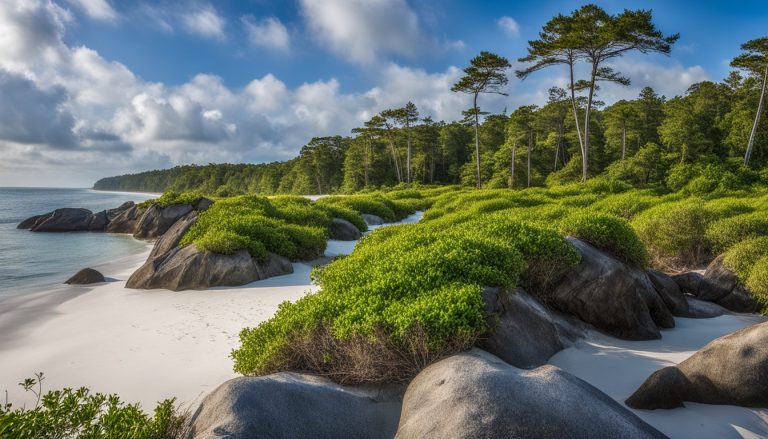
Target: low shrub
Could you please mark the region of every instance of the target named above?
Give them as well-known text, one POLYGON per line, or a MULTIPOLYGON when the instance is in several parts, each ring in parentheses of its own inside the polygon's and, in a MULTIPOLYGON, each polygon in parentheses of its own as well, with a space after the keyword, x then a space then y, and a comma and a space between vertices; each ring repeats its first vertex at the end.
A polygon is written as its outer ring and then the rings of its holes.
POLYGON ((43 374, 37 374, 35 378, 28 378, 19 385, 38 396, 36 406, 32 409, 20 408, 15 410, 9 402, 0 407, 0 438, 114 438, 163 439, 175 437, 181 433, 184 417, 177 410, 172 399, 162 401, 157 405, 152 415, 145 413, 138 404, 125 404, 116 394, 108 395, 100 393, 91 393, 87 388, 54 390, 43 394, 42 387, 37 387, 43 379, 43 374))
POLYGON ((398 218, 392 208, 385 203, 381 197, 374 195, 351 195, 349 196, 330 196, 321 198, 315 203, 319 206, 326 206, 331 205, 345 207, 361 213, 372 214, 380 217, 386 221, 391 222, 396 221, 398 218))
POLYGON ((347 220, 354 225, 362 232, 368 231, 368 227, 361 214, 351 209, 346 207, 328 204, 329 205, 318 205, 317 207, 328 213, 329 216, 333 218, 339 218, 347 220))
POLYGON ((184 192, 180 193, 171 191, 165 191, 159 198, 146 200, 136 205, 140 208, 145 209, 154 204, 158 204, 162 207, 166 207, 170 205, 183 204, 195 205, 203 197, 201 194, 194 192, 184 192))
POLYGON ((735 273, 742 282, 746 282, 750 275, 753 267, 756 262, 763 257, 768 256, 768 237, 757 237, 755 238, 747 239, 740 242, 731 247, 724 255, 724 264, 735 273))
POLYGON ((633 229, 626 221, 610 215, 590 213, 578 213, 566 217, 560 224, 560 229, 563 234, 575 237, 583 240, 602 250, 607 251, 625 262, 642 267, 647 264, 648 258, 645 247, 633 229))
POLYGON ((633 219, 631 224, 644 244, 653 263, 660 268, 677 269, 698 267, 707 262, 712 257, 705 234, 706 229, 712 219, 711 213, 703 207, 700 201, 692 200, 683 202, 664 203, 642 212, 633 219))
POLYGON ((768 256, 764 256, 756 262, 752 268, 750 275, 746 282, 746 286, 748 290, 763 306, 763 312, 765 313, 768 308, 768 256))
POLYGON ((753 237, 768 235, 768 216, 763 212, 747 214, 730 217, 717 220, 710 224, 706 230, 705 236, 714 251, 718 253, 725 251, 735 244, 745 239, 753 237))
POLYGON ((658 202, 658 198, 651 195, 644 195, 635 191, 624 193, 609 196, 592 204, 591 208, 596 211, 605 213, 620 217, 629 220, 641 212, 655 206, 658 202))

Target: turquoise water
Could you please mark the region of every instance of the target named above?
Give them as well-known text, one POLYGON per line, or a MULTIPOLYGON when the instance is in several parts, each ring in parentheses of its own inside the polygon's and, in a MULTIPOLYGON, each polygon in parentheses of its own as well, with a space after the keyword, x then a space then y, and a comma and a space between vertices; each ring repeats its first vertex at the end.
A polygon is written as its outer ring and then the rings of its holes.
POLYGON ((9 188, 0 188, 0 297, 32 290, 54 284, 60 284, 77 271, 88 266, 102 264, 114 259, 142 252, 147 248, 146 244, 127 235, 119 235, 85 232, 59 233, 36 233, 16 229, 17 223, 31 216, 48 212, 61 207, 83 207, 95 212, 118 206, 126 201, 141 201, 154 196, 146 194, 95 191, 88 189, 9 188))

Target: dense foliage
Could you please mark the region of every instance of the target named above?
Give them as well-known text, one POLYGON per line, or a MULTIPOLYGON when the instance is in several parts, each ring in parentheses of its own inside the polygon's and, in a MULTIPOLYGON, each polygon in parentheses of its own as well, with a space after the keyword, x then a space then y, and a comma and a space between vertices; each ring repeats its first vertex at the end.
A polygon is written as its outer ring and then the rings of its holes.
POLYGON ((159 403, 151 415, 144 412, 138 404, 126 404, 116 395, 107 395, 99 393, 91 393, 87 388, 54 390, 43 394, 41 383, 43 375, 38 373, 35 378, 29 378, 19 384, 38 397, 34 409, 15 408, 9 403, 0 407, 0 437, 11 439, 42 438, 87 438, 92 439, 109 438, 162 439, 177 437, 183 422, 183 416, 179 415, 174 405, 174 400, 166 400, 159 403))

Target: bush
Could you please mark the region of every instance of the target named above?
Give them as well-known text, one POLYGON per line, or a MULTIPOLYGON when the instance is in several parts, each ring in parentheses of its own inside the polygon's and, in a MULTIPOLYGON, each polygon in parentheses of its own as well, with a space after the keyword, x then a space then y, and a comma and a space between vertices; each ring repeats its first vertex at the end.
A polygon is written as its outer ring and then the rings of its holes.
POLYGON ((645 246, 653 263, 660 268, 673 268, 671 269, 698 267, 707 262, 711 257, 708 242, 705 237, 705 231, 712 219, 711 213, 703 207, 701 201, 690 201, 674 203, 664 203, 647 210, 636 216, 631 223, 637 234, 645 246))
POLYGON ((148 199, 137 205, 140 208, 145 209, 154 204, 158 204, 162 207, 166 207, 170 205, 183 204, 195 205, 203 197, 201 194, 194 192, 185 192, 181 193, 170 191, 166 191, 158 199, 148 199))
POLYGON ((38 402, 33 409, 14 409, 10 403, 0 407, 0 438, 68 438, 72 437, 95 438, 115 438, 162 439, 176 437, 181 431, 184 417, 177 412, 173 399, 160 402, 152 415, 145 413, 138 404, 124 404, 117 395, 107 395, 99 393, 91 393, 87 388, 55 390, 42 395, 42 388, 38 386, 43 378, 42 374, 37 374, 37 379, 27 378, 21 385, 38 396, 38 402))
POLYGON ((336 206, 345 207, 361 213, 372 214, 380 217, 386 221, 391 222, 396 221, 398 218, 392 208, 385 203, 381 197, 373 195, 352 195, 348 196, 330 196, 321 198, 315 203, 319 206, 336 206))
POLYGON ((354 225, 362 232, 368 231, 368 227, 361 214, 349 208, 335 205, 318 205, 317 207, 325 211, 333 218, 339 218, 347 220, 354 225))
POLYGON ((735 273, 742 283, 746 282, 750 275, 754 264, 760 259, 768 255, 768 237, 758 237, 744 240, 733 246, 725 253, 724 260, 724 264, 735 273))
POLYGON ((642 267, 647 264, 647 255, 645 247, 629 224, 624 220, 606 214, 578 213, 569 216, 562 221, 559 227, 562 233, 581 239, 600 249, 608 252, 628 263, 642 267))
POLYGON ((658 203, 658 198, 650 195, 642 195, 636 191, 609 196, 592 204, 591 208, 597 211, 617 216, 629 220, 639 213, 652 207, 658 203))
POLYGON ((764 314, 767 307, 768 309, 768 256, 764 256, 755 263, 747 280, 746 286, 750 293, 764 306, 764 314))
POLYGON ((753 237, 768 235, 768 216, 763 212, 741 215, 728 218, 724 218, 713 222, 706 230, 706 237, 714 251, 718 253, 728 250, 732 246, 745 239, 753 237))

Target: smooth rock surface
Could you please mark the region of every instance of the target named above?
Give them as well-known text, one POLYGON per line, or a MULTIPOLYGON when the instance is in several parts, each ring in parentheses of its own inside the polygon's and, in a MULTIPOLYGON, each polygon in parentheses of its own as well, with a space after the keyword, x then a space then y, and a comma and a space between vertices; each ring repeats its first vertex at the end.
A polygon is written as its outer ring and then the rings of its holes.
POLYGON ((194 225, 197 219, 197 211, 193 211, 180 218, 156 241, 148 258, 149 261, 153 260, 177 247, 184 234, 194 225))
POLYGON ((139 221, 142 217, 146 209, 140 209, 134 202, 129 201, 114 209, 111 209, 106 211, 109 222, 104 231, 111 233, 126 233, 133 234, 136 230, 139 221))
POLYGON ((193 415, 183 438, 236 438, 240 439, 261 438, 373 438, 389 439, 394 436, 400 413, 400 387, 359 388, 342 386, 320 377, 295 373, 285 372, 262 377, 239 377, 226 382, 207 396, 193 415))
POLYGON ((485 312, 488 317, 490 330, 487 337, 482 340, 480 347, 516 367, 528 369, 544 365, 550 357, 584 335, 585 330, 570 322, 556 312, 548 309, 520 288, 510 293, 500 292, 498 288, 487 288, 484 292, 485 312))
POLYGON ((712 341, 690 357, 676 366, 667 367, 654 372, 626 402, 628 406, 639 409, 669 409, 683 406, 684 401, 696 402, 708 404, 733 405, 752 407, 768 407, 768 321, 750 326, 712 341))
POLYGON ((584 381, 553 366, 543 366, 533 370, 522 370, 509 365, 493 355, 478 349, 446 358, 426 368, 410 383, 404 397, 397 438, 570 438, 661 438, 665 436, 609 397, 584 381))
POLYGON ((149 239, 156 238, 164 234, 179 219, 193 210, 193 206, 186 204, 171 205, 164 207, 157 204, 152 204, 146 211, 138 222, 133 236, 140 239, 149 239))
POLYGON ((644 270, 628 265, 582 241, 572 238, 568 238, 581 254, 581 262, 562 277, 546 296, 547 302, 560 311, 573 315, 603 331, 619 338, 634 340, 644 340, 660 338, 659 328, 669 328, 674 326, 674 318, 644 270))
POLYGON ((96 231, 104 228, 106 216, 101 212, 95 216, 89 209, 75 208, 61 208, 43 215, 32 217, 20 223, 18 228, 27 228, 34 232, 61 232, 84 231, 96 231))
POLYGON ((270 253, 267 261, 257 263, 246 250, 240 250, 231 255, 226 255, 200 251, 193 245, 182 247, 176 247, 164 254, 146 262, 130 276, 126 284, 126 288, 143 289, 169 289, 175 291, 194 289, 199 290, 219 286, 239 286, 258 280, 293 272, 293 267, 289 260, 281 256, 270 253))
POLYGON ((337 218, 333 218, 330 227, 330 238, 335 240, 352 241, 360 239, 362 235, 358 228, 353 224, 345 219, 337 218))
POLYGON ((362 216, 367 225, 371 226, 376 225, 381 225, 385 223, 385 221, 380 217, 376 215, 368 214, 363 213, 362 216))
POLYGON ((735 273, 724 266, 722 255, 711 263, 703 274, 696 272, 688 272, 673 276, 674 281, 679 285, 682 291, 699 299, 715 303, 731 311, 746 313, 755 312, 760 309, 760 305, 737 281, 735 273))
POLYGON ((66 284, 81 285, 105 282, 104 276, 98 271, 91 268, 84 268, 64 282, 66 284))
POLYGON ((664 302, 667 307, 674 316, 690 317, 688 301, 680 288, 674 280, 666 274, 652 269, 647 269, 646 272, 650 280, 657 292, 664 302))

